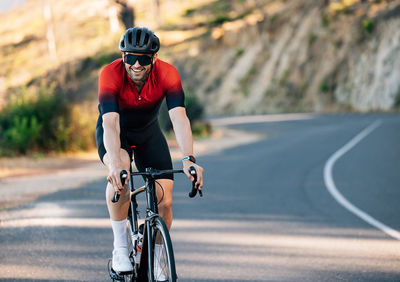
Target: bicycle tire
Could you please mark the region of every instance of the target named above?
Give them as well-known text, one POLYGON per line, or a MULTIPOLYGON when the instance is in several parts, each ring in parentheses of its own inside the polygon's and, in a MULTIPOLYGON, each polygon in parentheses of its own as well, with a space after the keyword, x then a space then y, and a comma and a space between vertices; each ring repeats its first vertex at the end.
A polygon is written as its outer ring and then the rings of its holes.
MULTIPOLYGON (((152 225, 152 240, 153 244, 152 248, 154 269, 154 282, 163 281, 167 280, 169 282, 176 282, 177 280, 176 270, 173 249, 172 243, 168 229, 162 218, 158 216, 153 219, 152 225), (157 238, 159 238, 159 243, 162 242, 161 247, 162 251, 157 253, 154 251, 157 238), (163 278, 158 274, 163 273, 165 277, 163 278)), ((151 281, 150 276, 148 280, 151 281)))

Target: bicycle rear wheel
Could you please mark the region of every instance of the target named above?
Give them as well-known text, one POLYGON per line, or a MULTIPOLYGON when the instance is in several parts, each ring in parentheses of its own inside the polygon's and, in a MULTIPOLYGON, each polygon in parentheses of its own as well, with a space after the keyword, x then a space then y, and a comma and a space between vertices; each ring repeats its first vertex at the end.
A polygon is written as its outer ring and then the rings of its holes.
MULTIPOLYGON (((172 242, 170 237, 169 232, 164 222, 161 217, 156 217, 153 222, 152 229, 152 233, 153 265, 154 281, 159 282, 161 281, 176 282, 177 278, 172 242)), ((151 281, 151 279, 148 280, 151 281)))

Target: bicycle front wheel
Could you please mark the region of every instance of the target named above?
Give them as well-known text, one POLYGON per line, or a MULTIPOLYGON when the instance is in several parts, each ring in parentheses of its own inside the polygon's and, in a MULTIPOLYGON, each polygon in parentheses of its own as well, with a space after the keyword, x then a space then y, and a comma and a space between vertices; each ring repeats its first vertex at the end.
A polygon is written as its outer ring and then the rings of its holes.
MULTIPOLYGON (((170 237, 169 232, 164 222, 161 217, 155 217, 152 226, 152 237, 153 261, 153 267, 154 281, 158 282, 161 281, 176 282, 177 278, 173 250, 172 242, 170 237)), ((151 279, 148 280, 151 281, 151 279)))

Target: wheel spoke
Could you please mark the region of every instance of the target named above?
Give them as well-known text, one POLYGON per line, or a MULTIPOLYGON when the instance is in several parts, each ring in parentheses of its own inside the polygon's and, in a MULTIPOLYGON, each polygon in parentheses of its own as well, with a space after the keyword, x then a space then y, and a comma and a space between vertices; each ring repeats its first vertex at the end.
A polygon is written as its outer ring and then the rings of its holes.
POLYGON ((156 242, 153 246, 154 250, 154 270, 154 277, 155 281, 166 281, 164 280, 172 281, 176 281, 175 269, 175 265, 172 246, 168 230, 165 224, 160 217, 155 219, 155 225, 153 231, 153 242, 156 242))

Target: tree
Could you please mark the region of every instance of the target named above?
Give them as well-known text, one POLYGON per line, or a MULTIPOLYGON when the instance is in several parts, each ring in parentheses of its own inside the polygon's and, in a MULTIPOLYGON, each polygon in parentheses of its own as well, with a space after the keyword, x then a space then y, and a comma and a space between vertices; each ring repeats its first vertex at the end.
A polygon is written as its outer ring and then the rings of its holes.
POLYGON ((160 0, 153 0, 153 5, 155 17, 157 19, 157 23, 158 27, 159 27, 163 24, 161 11, 160 0))
POLYGON ((135 1, 123 0, 115 0, 115 1, 121 8, 119 15, 119 17, 121 21, 124 25, 126 29, 133 27, 135 22, 135 15, 133 3, 135 1))

